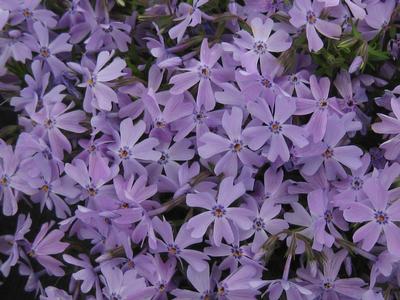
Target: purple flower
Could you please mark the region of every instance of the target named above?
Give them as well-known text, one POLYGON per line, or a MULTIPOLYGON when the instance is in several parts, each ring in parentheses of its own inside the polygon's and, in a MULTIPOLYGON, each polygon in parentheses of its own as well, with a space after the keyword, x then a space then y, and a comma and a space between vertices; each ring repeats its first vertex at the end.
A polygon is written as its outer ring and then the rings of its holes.
POLYGON ((101 267, 101 271, 103 275, 103 281, 105 285, 103 289, 104 295, 110 299, 146 299, 151 297, 153 293, 152 289, 146 285, 146 280, 138 275, 136 270, 129 270, 124 273, 117 267, 110 264, 105 264, 101 267))
POLYGON ((122 22, 113 21, 109 22, 106 22, 102 24, 98 24, 92 31, 91 35, 85 41, 87 51, 97 51, 101 49, 107 50, 116 49, 120 50, 122 52, 128 51, 128 45, 131 41, 129 34, 131 30, 131 25, 122 22))
POLYGON ((338 175, 341 179, 346 177, 346 173, 341 164, 346 166, 353 170, 359 169, 362 165, 360 158, 362 155, 362 150, 355 146, 354 145, 340 146, 340 142, 346 132, 343 124, 338 117, 333 116, 327 120, 327 129, 324 137, 322 141, 317 143, 311 144, 298 151, 297 156, 304 158, 304 164, 301 170, 304 174, 309 176, 315 174, 322 165, 324 165, 326 175, 329 180, 334 180, 338 175))
POLYGON ((303 115, 312 113, 312 116, 306 126, 307 131, 313 138, 314 142, 320 141, 324 136, 327 126, 327 122, 328 116, 336 112, 339 112, 335 97, 329 97, 330 86, 330 82, 327 77, 323 77, 318 80, 316 76, 312 75, 310 78, 310 85, 312 96, 315 99, 298 98, 296 102, 297 106, 296 114, 303 115))
POLYGON ((134 125, 133 124, 131 119, 127 118, 120 123, 120 131, 114 134, 115 143, 109 146, 110 149, 115 159, 118 163, 122 162, 125 170, 132 170, 136 168, 136 172, 139 172, 143 174, 147 173, 137 160, 146 161, 156 161, 160 159, 161 153, 158 151, 152 150, 160 143, 156 138, 150 137, 139 142, 139 140, 144 133, 146 127, 145 122, 141 120, 134 125))
POLYGON ((63 264, 59 261, 51 256, 50 255, 61 253, 70 245, 60 241, 64 236, 64 232, 57 229, 50 232, 49 231, 52 225, 48 223, 44 223, 41 227, 40 231, 36 236, 32 244, 28 245, 28 256, 33 258, 37 260, 46 270, 50 275, 58 276, 62 276, 65 274, 61 267, 63 264))
POLYGON ((9 216, 17 214, 18 206, 17 202, 18 198, 18 190, 29 194, 33 190, 24 183, 21 172, 19 172, 19 160, 17 155, 13 151, 11 146, 7 145, 1 140, 0 147, 0 199, 2 202, 2 211, 5 216, 9 216))
POLYGON ((223 179, 219 187, 217 201, 212 194, 205 192, 187 195, 187 205, 193 207, 200 207, 208 210, 191 218, 188 222, 188 229, 192 230, 191 235, 194 238, 200 238, 204 236, 210 224, 214 223, 213 238, 214 244, 219 247, 223 238, 224 238, 226 242, 231 243, 234 241, 233 226, 237 225, 239 227, 245 230, 249 229, 252 224, 249 218, 252 214, 250 210, 239 207, 229 207, 231 204, 245 193, 245 189, 242 183, 233 184, 234 177, 228 177, 223 179))
POLYGON ((75 266, 82 268, 82 269, 72 274, 73 278, 78 281, 82 281, 80 288, 81 292, 86 294, 95 286, 96 295, 97 299, 102 297, 99 278, 98 279, 97 273, 91 263, 89 259, 86 255, 82 254, 78 255, 80 259, 75 258, 68 254, 64 254, 63 257, 64 261, 75 266))
POLYGON ((65 291, 52 286, 48 286, 50 287, 46 287, 44 295, 40 295, 40 300, 49 300, 53 299, 64 300, 71 300, 73 299, 71 295, 70 295, 66 292, 65 291))
POLYGON ((211 83, 217 81, 218 71, 219 71, 217 62, 221 55, 222 50, 219 44, 213 46, 210 50, 207 39, 203 39, 200 51, 200 61, 193 60, 187 68, 183 69, 188 72, 175 75, 170 79, 170 83, 174 85, 170 90, 171 94, 180 94, 198 83, 197 103, 200 107, 203 106, 207 110, 212 110, 215 105, 215 98, 213 89, 211 83))
POLYGON ((60 102, 53 105, 45 105, 39 112, 32 113, 31 117, 37 124, 35 127, 38 136, 42 135, 47 140, 55 157, 62 159, 64 155, 63 152, 66 151, 69 153, 73 150, 70 143, 66 136, 62 133, 60 129, 71 132, 80 133, 85 132, 87 129, 79 124, 84 120, 86 115, 82 110, 78 110, 66 112, 74 107, 74 103, 72 101, 68 106, 60 102))
POLYGON ((10 1, 5 1, 4 4, 10 11, 10 25, 16 25, 20 24, 25 21, 30 27, 34 21, 39 21, 46 26, 50 28, 54 28, 57 25, 56 14, 49 10, 41 8, 40 1, 37 0, 25 2, 25 1, 18 2, 10 1))
POLYGON ((188 27, 194 27, 201 23, 201 18, 204 13, 198 8, 209 1, 207 0, 194 0, 192 6, 187 3, 180 3, 178 9, 179 17, 174 20, 177 21, 182 21, 174 26, 168 31, 169 35, 172 39, 177 39, 177 42, 180 43, 188 27))
POLYGON ((24 33, 19 30, 10 30, 5 38, 0 38, 0 47, 4 50, 0 56, 0 74, 6 73, 6 68, 2 65, 8 61, 10 57, 13 57, 16 61, 20 61, 24 63, 29 59, 30 61, 32 58, 32 54, 31 50, 27 45, 28 41, 33 39, 33 37, 26 33, 24 33))
POLYGON ((38 53, 37 59, 43 60, 50 68, 53 74, 57 77, 61 73, 67 69, 66 66, 56 55, 60 53, 69 52, 72 50, 72 45, 68 43, 70 36, 68 33, 63 33, 59 35, 51 42, 49 40, 49 32, 47 28, 39 22, 35 22, 33 25, 34 32, 37 40, 28 40, 27 43, 30 48, 34 52, 38 53))
POLYGON ((355 170, 351 170, 352 174, 350 177, 350 175, 344 180, 335 184, 339 188, 338 194, 335 195, 333 199, 336 206, 343 207, 348 205, 353 202, 362 200, 366 197, 364 192, 362 188, 365 180, 371 175, 366 173, 370 166, 371 158, 367 152, 361 159, 362 163, 361 167, 355 170))
POLYGON ((286 31, 277 29, 275 33, 271 34, 274 24, 273 20, 269 18, 264 21, 258 17, 251 20, 250 25, 252 30, 253 36, 249 35, 251 34, 244 30, 237 32, 240 38, 234 38, 234 42, 239 48, 243 49, 244 53, 243 55, 238 55, 242 65, 244 67, 249 71, 253 71, 257 69, 258 60, 259 61, 262 69, 266 68, 271 62, 274 62, 275 58, 270 52, 275 52, 277 53, 285 51, 289 49, 292 43, 290 36, 286 31))
POLYGON ((68 204, 73 203, 81 191, 75 187, 75 182, 67 176, 60 177, 56 165, 42 160, 38 166, 41 170, 41 175, 35 178, 29 179, 28 180, 29 185, 37 192, 30 197, 34 203, 40 203, 41 210, 42 212, 45 205, 50 210, 55 210, 57 217, 63 219, 71 214, 68 204), (62 199, 60 196, 64 196, 70 199, 70 201, 62 199))
POLYGON ((309 0, 295 0, 293 7, 289 10, 290 20, 291 24, 296 27, 299 28, 305 25, 306 29, 306 35, 307 37, 309 50, 317 52, 323 47, 323 43, 317 32, 317 30, 322 34, 327 37, 332 38, 336 38, 340 37, 341 33, 341 27, 338 25, 322 19, 320 18, 324 5, 322 2, 316 0, 312 2, 309 0))
POLYGON ((260 126, 249 127, 244 130, 243 134, 248 141, 248 145, 252 150, 256 150, 264 146, 266 142, 270 140, 270 144, 268 149, 265 154, 268 159, 272 162, 276 161, 278 157, 284 162, 288 161, 290 156, 289 149, 285 140, 284 136, 290 139, 297 147, 303 147, 307 145, 308 141, 305 137, 305 131, 301 127, 289 124, 285 124, 287 120, 291 117, 296 110, 296 104, 292 101, 285 97, 277 97, 274 108, 274 114, 273 116, 267 103, 262 99, 248 104, 248 110, 255 118, 263 122, 264 125, 260 126))
POLYGON ((150 282, 151 286, 149 290, 153 292, 148 294, 149 295, 155 297, 152 299, 166 299, 167 292, 169 292, 174 289, 174 285, 171 280, 176 270, 176 261, 175 257, 169 258, 165 263, 157 253, 155 256, 149 254, 140 256, 136 261, 136 267, 140 275, 147 279, 148 282, 150 282))
POLYGON ((32 62, 32 77, 30 74, 25 75, 25 80, 28 86, 21 90, 19 97, 13 97, 10 103, 14 106, 16 110, 21 110, 23 109, 28 112, 36 111, 38 106, 51 105, 62 101, 65 95, 60 93, 65 90, 65 86, 60 84, 48 90, 49 86, 50 77, 50 73, 45 71, 43 67, 43 62, 36 60, 32 62))
POLYGON ((223 154, 222 158, 217 163, 214 170, 217 175, 224 173, 227 176, 235 176, 238 171, 238 157, 243 165, 252 166, 261 166, 263 160, 254 152, 249 149, 246 138, 242 132, 243 113, 241 109, 236 107, 233 107, 230 113, 227 109, 222 116, 222 126, 228 138, 219 135, 211 132, 207 132, 201 136, 200 141, 202 145, 198 149, 199 155, 203 158, 208 159, 218 154, 223 154))
POLYGON ((275 203, 273 199, 269 198, 265 199, 260 209, 258 208, 258 204, 250 199, 248 202, 248 208, 252 210, 254 213, 253 223, 252 227, 249 231, 254 237, 251 246, 252 251, 255 253, 261 248, 268 239, 268 233, 275 235, 281 234, 284 230, 289 228, 288 223, 284 220, 277 218, 277 217, 281 211, 281 205, 275 203))
POLYGON ((82 66, 75 63, 68 63, 68 66, 77 72, 83 75, 83 82, 78 86, 86 88, 84 103, 84 108, 86 112, 91 112, 93 108, 110 111, 112 107, 112 103, 118 103, 117 95, 108 84, 106 83, 126 74, 121 71, 126 67, 126 62, 122 59, 118 57, 113 60, 107 67, 106 64, 110 61, 114 54, 114 51, 109 52, 103 51, 98 54, 96 65, 91 67, 84 65, 82 66))
POLYGON ((190 282, 196 290, 196 292, 190 290, 176 289, 170 293, 175 296, 177 300, 191 300, 206 299, 212 297, 213 294, 212 290, 212 281, 210 277, 210 271, 208 266, 203 270, 199 272, 194 269, 193 267, 189 266, 187 270, 187 277, 190 282))
POLYGON ((158 246, 156 251, 159 253, 167 253, 171 256, 174 256, 178 258, 187 261, 189 265, 193 267, 196 271, 200 272, 204 270, 209 264, 205 261, 209 259, 206 254, 196 250, 186 249, 188 247, 194 244, 201 242, 203 240, 200 238, 193 238, 190 233, 190 230, 187 229, 187 225, 185 224, 182 226, 174 239, 171 226, 166 220, 161 220, 157 217, 152 219, 155 231, 160 234, 162 240, 158 240, 158 246))
POLYGON ((0 236, 0 252, 8 256, 7 260, 1 263, 0 270, 5 277, 8 277, 11 267, 15 266, 19 259, 20 248, 24 243, 26 241, 25 236, 30 230, 31 224, 32 224, 32 220, 29 215, 26 216, 22 214, 19 214, 16 229, 14 235, 6 235, 0 236))
POLYGON ((251 299, 256 299, 256 296, 261 293, 257 289, 265 283, 260 279, 259 272, 254 267, 250 266, 243 266, 232 273, 222 281, 218 283, 217 290, 218 288, 217 295, 218 299, 222 299, 233 300, 242 298, 251 299))
POLYGON ((317 270, 316 276, 311 274, 310 269, 298 269, 297 272, 298 277, 304 281, 306 288, 313 292, 313 295, 322 299, 341 299, 338 297, 347 297, 350 299, 360 299, 362 294, 364 291, 362 288, 365 284, 363 280, 359 278, 349 278, 343 279, 337 278, 342 264, 347 255, 347 250, 342 250, 336 253, 335 253, 329 248, 324 248, 324 255, 327 257, 323 264, 323 271, 317 270))
POLYGON ((353 242, 361 242, 361 248, 369 252, 378 241, 383 231, 386 241, 388 250, 392 255, 400 256, 400 246, 399 239, 400 229, 394 222, 400 221, 400 200, 389 204, 389 194, 387 190, 377 177, 372 177, 367 180, 363 186, 363 189, 367 197, 366 201, 352 203, 344 212, 344 218, 350 222, 368 222, 368 223, 359 228, 353 235, 353 242))
POLYGON ((395 160, 399 156, 400 152, 398 145, 400 142, 400 104, 398 99, 393 97, 390 102, 392 110, 394 114, 394 117, 382 114, 383 113, 378 113, 378 115, 381 119, 381 122, 372 124, 372 129, 376 132, 382 134, 386 134, 395 135, 386 141, 379 147, 385 150, 385 158, 389 160, 395 160))
POLYGON ((89 167, 81 160, 77 159, 73 164, 65 164, 65 173, 81 186, 82 190, 81 198, 83 199, 96 197, 101 190, 105 189, 105 185, 108 181, 114 177, 118 170, 117 168, 108 168, 108 160, 104 158, 100 157, 94 157, 94 159, 89 161, 89 167))

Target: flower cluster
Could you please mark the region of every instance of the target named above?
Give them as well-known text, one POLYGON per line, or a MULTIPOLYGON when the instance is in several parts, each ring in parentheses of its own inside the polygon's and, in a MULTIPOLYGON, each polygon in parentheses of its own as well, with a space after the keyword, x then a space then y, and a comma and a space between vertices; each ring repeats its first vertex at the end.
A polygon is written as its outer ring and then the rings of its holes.
POLYGON ((0 108, 2 115, 0 134, 0 277, 4 289, 10 289, 14 277, 24 278, 26 292, 38 299, 200 300, 279 299, 297 300, 328 299, 392 300, 400 298, 400 130, 400 36, 397 32, 400 20, 400 7, 395 0, 351 0, 137 1, 117 0, 23 1, 1 0, 0 5, 0 108))

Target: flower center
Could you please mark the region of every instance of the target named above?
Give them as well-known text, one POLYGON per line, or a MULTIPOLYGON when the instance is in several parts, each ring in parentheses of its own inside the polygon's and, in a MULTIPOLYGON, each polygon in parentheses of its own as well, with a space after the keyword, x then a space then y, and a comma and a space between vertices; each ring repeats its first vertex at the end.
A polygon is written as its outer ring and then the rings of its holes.
POLYGON ((203 300, 210 300, 212 299, 209 291, 205 291, 201 296, 200 299, 203 300))
POLYGON ((327 210, 324 215, 325 220, 328 224, 329 223, 333 220, 333 216, 331 211, 327 210))
POLYGON ((296 75, 292 75, 289 77, 289 81, 293 84, 294 84, 294 85, 298 83, 298 77, 296 75))
POLYGON ((96 146, 93 144, 89 146, 87 150, 89 153, 95 152, 96 150, 96 146))
POLYGON ((266 88, 270 88, 272 87, 272 83, 269 79, 265 78, 264 77, 261 81, 261 84, 266 88))
POLYGON ((161 128, 161 129, 166 127, 166 123, 165 121, 161 119, 157 119, 155 122, 155 127, 157 128, 161 128))
POLYGON ((198 111, 200 112, 194 113, 194 120, 199 123, 202 123, 204 120, 205 118, 206 120, 207 116, 203 111, 198 111))
POLYGON ((265 54, 267 50, 267 44, 263 41, 256 41, 253 46, 253 50, 258 54, 265 54))
POLYGON ((9 182, 9 179, 7 175, 3 175, 0 179, 0 184, 4 186, 8 186, 9 182))
POLYGON ((328 159, 332 157, 333 155, 333 149, 329 147, 328 147, 322 155, 326 158, 328 159))
POLYGON ((241 140, 235 140, 231 145, 232 151, 235 152, 240 152, 242 150, 243 146, 243 144, 241 140))
POLYGON ((328 107, 328 103, 327 99, 322 99, 318 102, 318 106, 320 109, 324 109, 328 107))
POLYGON ((160 159, 159 158, 158 163, 162 165, 166 164, 169 160, 169 155, 167 153, 163 152, 162 153, 160 159))
POLYGON ((120 148, 118 152, 118 154, 121 159, 125 159, 129 158, 130 154, 131 154, 128 147, 125 146, 125 147, 120 148))
POLYGON ((226 212, 225 208, 221 205, 217 205, 212 208, 212 213, 215 217, 220 218, 224 216, 226 212))
POLYGON ((45 47, 41 47, 39 51, 39 52, 41 56, 46 58, 50 56, 50 52, 49 48, 45 47))
POLYGON ((87 193, 88 191, 89 196, 96 196, 96 195, 98 191, 94 186, 90 185, 86 187, 87 193))
POLYGON ((90 77, 87 81, 87 85, 90 85, 88 86, 93 87, 95 84, 95 78, 94 77, 90 77))
POLYGON ((159 283, 158 288, 160 292, 161 292, 165 291, 166 287, 165 283, 159 283))
POLYGON ((209 78, 211 72, 208 66, 201 66, 199 70, 201 76, 205 78, 209 78))
POLYGON ((363 184, 363 180, 358 177, 354 177, 352 180, 351 185, 352 189, 355 190, 360 190, 362 188, 363 184))
POLYGON ((175 255, 180 253, 180 251, 179 247, 175 244, 169 244, 167 250, 168 248, 168 253, 172 255, 175 255))
POLYGON ((45 119, 44 122, 44 127, 48 129, 50 129, 54 127, 55 121, 54 119, 45 119))
POLYGON ((313 24, 315 23, 317 19, 314 12, 310 11, 308 11, 306 17, 306 19, 309 24, 313 24))
POLYGON ((109 25, 102 28, 102 29, 105 33, 109 33, 113 31, 113 26, 111 25, 109 25))
POLYGON ((30 10, 26 8, 27 9, 23 9, 22 13, 25 18, 29 18, 33 15, 31 11, 30 10))
POLYGON ((261 231, 259 230, 264 229, 265 225, 264 221, 259 217, 253 220, 253 229, 257 230, 255 231, 261 231))
POLYGON ((272 133, 277 134, 282 131, 282 127, 278 121, 271 121, 268 125, 268 127, 272 133))
POLYGON ((329 282, 325 282, 323 285, 324 289, 327 289, 328 290, 333 288, 333 283, 329 282))
POLYGON ((225 288, 223 286, 219 286, 217 289, 217 291, 218 295, 223 296, 227 293, 225 293, 225 288))
POLYGON ((231 246, 231 250, 232 256, 236 259, 240 259, 243 255, 243 250, 238 246, 233 246, 232 248, 231 246))
POLYGON ((44 185, 39 189, 42 190, 44 192, 48 192, 49 190, 49 186, 46 184, 44 185))
POLYGON ((375 219, 378 224, 387 224, 388 222, 388 216, 386 212, 380 211, 375 211, 374 216, 375 219))
POLYGON ((126 209, 129 208, 129 204, 125 202, 124 202, 120 204, 120 208, 126 209))

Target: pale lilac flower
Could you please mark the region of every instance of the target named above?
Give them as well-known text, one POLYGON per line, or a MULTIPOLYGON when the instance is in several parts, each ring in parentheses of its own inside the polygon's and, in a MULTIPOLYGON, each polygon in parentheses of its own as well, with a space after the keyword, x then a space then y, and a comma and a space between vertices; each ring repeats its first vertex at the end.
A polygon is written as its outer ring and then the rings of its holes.
POLYGON ((343 124, 338 117, 332 117, 326 122, 328 123, 325 135, 322 141, 305 147, 301 149, 301 154, 300 151, 296 154, 304 159, 304 164, 301 170, 306 175, 310 176, 316 173, 322 165, 325 169, 326 175, 329 180, 334 180, 338 175, 341 179, 346 177, 346 173, 342 165, 346 166, 353 170, 359 169, 362 165, 360 158, 363 153, 361 149, 353 145, 340 146, 340 142, 346 132, 343 124))
POLYGON ((75 266, 82 268, 82 269, 72 274, 73 278, 78 281, 82 281, 80 288, 81 292, 87 294, 94 286, 96 293, 96 297, 100 299, 102 297, 101 293, 100 282, 97 273, 91 263, 88 256, 84 254, 79 254, 79 259, 65 253, 63 256, 64 261, 75 266))
POLYGON ((360 242, 363 250, 370 251, 372 248, 378 241, 383 231, 386 241, 389 253, 400 256, 400 245, 399 241, 400 229, 394 222, 400 220, 400 200, 389 204, 389 194, 385 187, 378 178, 372 177, 367 180, 363 186, 363 190, 367 196, 368 202, 353 202, 344 212, 344 217, 347 221, 360 223, 361 222, 368 222, 368 223, 359 228, 353 235, 353 242, 360 242))
POLYGON ((14 235, 6 235, 0 236, 0 252, 3 254, 8 256, 7 260, 3 261, 0 267, 0 271, 2 272, 3 276, 8 277, 9 274, 12 267, 16 265, 19 259, 20 248, 26 240, 25 236, 30 230, 32 222, 30 215, 25 216, 21 213, 18 217, 16 229, 14 235))
POLYGON ((242 266, 223 280, 218 283, 217 288, 217 299, 225 300, 233 300, 242 298, 249 299, 256 299, 256 296, 261 293, 257 290, 261 286, 265 284, 260 278, 259 272, 254 267, 250 266, 242 266))
POLYGON ((222 118, 222 126, 228 137, 223 137, 217 134, 210 132, 204 133, 200 139, 201 145, 198 149, 199 155, 203 158, 208 159, 218 154, 223 154, 222 158, 217 163, 214 170, 217 175, 224 173, 227 176, 235 176, 238 171, 238 158, 244 166, 261 166, 263 160, 261 159, 257 153, 249 149, 246 138, 242 132, 243 114, 242 110, 234 106, 231 111, 226 110, 222 118))
POLYGON ((115 131, 114 135, 115 143, 109 146, 109 148, 118 164, 122 162, 125 170, 132 170, 136 169, 136 172, 143 174, 147 173, 138 161, 138 160, 145 161, 156 161, 160 159, 161 155, 160 151, 155 151, 154 148, 160 143, 156 138, 150 137, 139 142, 139 140, 144 133, 146 126, 145 122, 141 120, 134 125, 130 117, 120 122, 120 128, 119 133, 115 131))
POLYGON ((36 236, 32 244, 28 245, 28 256, 33 258, 37 260, 46 270, 50 275, 59 276, 63 276, 65 273, 61 267, 63 264, 59 261, 51 256, 52 255, 62 253, 70 244, 59 241, 64 237, 64 233, 60 230, 56 229, 49 232, 52 225, 48 223, 44 223, 41 227, 40 231, 36 236))
POLYGON ((200 51, 200 61, 193 60, 188 67, 183 69, 188 72, 175 75, 170 79, 170 83, 174 85, 170 90, 171 94, 175 94, 179 95, 199 82, 196 102, 200 107, 203 106, 207 110, 212 110, 215 105, 215 98, 213 88, 211 83, 217 81, 218 71, 219 71, 217 62, 220 58, 222 50, 219 44, 214 45, 210 50, 207 39, 203 39, 200 51))
POLYGON ((170 293, 175 296, 177 300, 193 300, 206 299, 212 297, 213 293, 213 284, 212 279, 210 275, 210 271, 208 266, 203 270, 199 272, 195 270, 192 266, 189 266, 187 270, 187 277, 190 282, 196 290, 196 292, 191 290, 175 289, 170 293))
POLYGON ((214 222, 213 239, 215 246, 220 246, 223 238, 224 238, 226 242, 231 243, 234 241, 234 236, 232 227, 236 225, 242 229, 247 230, 251 227, 252 223, 249 217, 253 214, 250 210, 239 207, 229 207, 231 204, 245 193, 244 185, 240 182, 234 185, 233 182, 233 177, 226 177, 220 184, 217 200, 215 198, 212 194, 205 192, 187 195, 187 205, 193 207, 200 207, 208 210, 191 218, 188 222, 188 229, 192 230, 191 235, 192 237, 197 238, 203 237, 210 225, 214 222))
POLYGON ((284 220, 280 219, 277 217, 280 213, 282 208, 280 204, 276 204, 273 198, 266 198, 263 203, 260 209, 258 208, 258 204, 250 199, 247 201, 248 205, 247 207, 253 211, 253 224, 248 234, 254 235, 254 237, 251 246, 252 251, 255 253, 261 248, 268 239, 268 234, 277 235, 282 234, 284 230, 289 228, 288 223, 284 220))
POLYGON ((266 142, 270 140, 270 144, 268 150, 264 152, 266 156, 271 162, 275 162, 279 158, 284 162, 288 161, 290 156, 288 147, 284 137, 286 137, 290 139, 294 145, 301 148, 307 145, 308 143, 304 129, 298 126, 286 124, 286 121, 293 115, 296 110, 296 103, 285 97, 277 97, 274 107, 274 114, 273 116, 268 104, 262 99, 248 104, 248 110, 255 118, 263 122, 262 126, 247 127, 244 131, 243 134, 248 141, 248 145, 252 150, 256 150, 264 146, 266 142))
POLYGON ((359 278, 347 278, 345 279, 337 278, 342 264, 348 253, 344 249, 336 253, 335 253, 329 248, 324 248, 324 255, 327 257, 323 264, 323 271, 317 270, 317 275, 312 275, 310 268, 297 270, 297 274, 304 282, 307 289, 313 292, 313 295, 322 299, 360 299, 364 291, 362 287, 365 285, 363 280, 359 278))
POLYGON ((334 113, 338 113, 340 111, 337 105, 335 97, 329 97, 330 85, 330 81, 328 77, 323 77, 318 80, 315 75, 311 75, 310 80, 310 87, 313 99, 301 98, 297 98, 296 105, 297 105, 296 114, 301 115, 306 115, 312 113, 312 115, 306 126, 307 131, 312 138, 314 142, 321 141, 326 131, 328 116, 334 113))
POLYGON ((71 102, 68 106, 59 101, 53 105, 46 105, 39 111, 31 115, 32 120, 36 122, 37 124, 35 128, 38 136, 42 135, 48 142, 54 155, 58 158, 62 159, 65 151, 69 153, 73 150, 71 144, 65 135, 61 131, 61 129, 66 131, 78 133, 83 133, 87 129, 79 124, 85 119, 85 113, 80 110, 70 111, 74 106, 74 102, 71 102))
POLYGON ((201 19, 204 14, 199 8, 200 7, 208 2, 208 0, 194 0, 192 5, 184 2, 179 4, 178 9, 179 17, 174 20, 180 22, 169 30, 169 36, 173 39, 177 39, 178 44, 181 41, 188 27, 194 27, 201 23, 201 19))
POLYGON ((35 22, 33 26, 35 34, 37 40, 27 40, 27 44, 31 49, 34 52, 38 53, 37 59, 44 61, 50 68, 53 74, 57 77, 57 76, 68 68, 66 66, 56 55, 60 53, 70 52, 72 49, 72 45, 68 43, 70 36, 68 33, 63 33, 57 36, 54 40, 50 42, 49 37, 49 32, 47 28, 39 22, 35 22))
POLYGON ((71 295, 70 295, 65 291, 52 286, 48 286, 50 287, 46 287, 44 295, 40 295, 40 300, 50 300, 54 299, 61 300, 71 300, 73 299, 71 295))
POLYGON ((341 27, 334 23, 321 19, 320 16, 324 8, 324 4, 316 0, 312 2, 311 0, 296 0, 293 6, 289 12, 291 24, 298 28, 303 27, 305 24, 306 30, 306 34, 308 42, 309 50, 317 52, 323 47, 323 43, 317 32, 317 30, 323 35, 330 38, 334 39, 340 37, 341 33, 341 27))
POLYGON ((253 36, 245 30, 242 30, 236 33, 241 38, 234 38, 234 42, 239 48, 243 49, 244 53, 245 54, 239 55, 241 63, 248 71, 253 71, 257 69, 257 65, 259 61, 262 69, 267 67, 270 63, 275 61, 275 57, 269 52, 277 53, 285 51, 289 49, 292 43, 292 41, 288 33, 281 29, 277 30, 275 29, 273 20, 269 18, 264 21, 259 18, 255 18, 250 21, 250 25, 252 30, 253 36), (271 33, 274 28, 275 32, 272 35, 271 33))
POLYGON ((94 198, 102 189, 106 189, 105 184, 113 178, 114 178, 119 169, 115 168, 110 168, 108 165, 108 160, 104 158, 100 157, 95 157, 95 159, 89 161, 88 168, 83 161, 78 159, 72 164, 65 164, 65 173, 81 186, 82 192, 81 199, 85 199, 89 197, 94 198))
POLYGON ((110 52, 106 51, 99 52, 95 66, 82 66, 76 63, 68 63, 68 66, 77 72, 83 75, 83 82, 78 86, 86 88, 83 108, 88 112, 91 112, 93 108, 110 111, 112 107, 112 103, 118 103, 117 95, 107 83, 126 74, 122 71, 126 66, 126 62, 122 59, 118 57, 113 60, 110 64, 106 65, 112 58, 114 54, 114 50, 110 52))
POLYGON ((46 26, 50 28, 54 28, 57 24, 56 15, 55 13, 49 10, 42 8, 39 0, 32 1, 4 1, 5 6, 10 10, 10 25, 17 25, 25 22, 31 27, 33 22, 39 21, 46 26))
POLYGON ((155 231, 161 236, 162 240, 159 239, 157 247, 156 252, 161 253, 167 253, 171 256, 175 256, 176 258, 185 260, 187 263, 197 271, 200 272, 208 267, 208 263, 205 261, 209 259, 207 254, 199 251, 186 248, 194 244, 200 243, 203 240, 200 238, 192 238, 190 231, 187 227, 187 224, 182 225, 175 238, 174 238, 171 225, 165 220, 161 220, 157 217, 152 219, 155 231))
POLYGON ((119 299, 123 300, 136 299, 151 299, 153 292, 152 288, 147 286, 144 278, 139 276, 136 270, 129 270, 124 273, 117 267, 106 263, 101 266, 101 271, 103 275, 103 281, 105 284, 103 291, 104 295, 110 299, 119 299))
POLYGON ((18 157, 14 152, 11 146, 3 144, 4 143, 1 139, 0 142, 0 199, 2 202, 2 211, 5 216, 11 216, 16 214, 18 209, 18 190, 29 194, 32 190, 23 180, 21 175, 22 175, 19 171, 19 165, 20 163, 18 157))
POLYGON ((29 185, 36 191, 31 197, 32 201, 35 203, 40 203, 40 208, 42 212, 44 207, 50 210, 54 209, 57 217, 63 219, 71 214, 68 204, 72 204, 81 191, 75 187, 75 182, 67 176, 60 177, 58 170, 56 165, 49 162, 45 164, 42 160, 37 167, 40 168, 40 176, 27 180, 29 185), (69 198, 65 200, 60 197, 60 196, 69 198))
POLYGON ((87 51, 97 51, 101 49, 106 50, 118 49, 122 52, 128 51, 128 45, 131 41, 129 34, 131 30, 131 26, 126 23, 114 21, 99 24, 93 29, 90 36, 85 41, 87 51))
POLYGON ((382 134, 389 134, 394 136, 386 141, 380 145, 380 149, 381 148, 385 150, 385 158, 389 160, 395 160, 399 156, 400 152, 400 146, 399 148, 400 140, 400 102, 398 98, 393 97, 390 102, 394 117, 378 113, 378 115, 381 119, 381 122, 372 124, 372 129, 376 132, 382 134))

